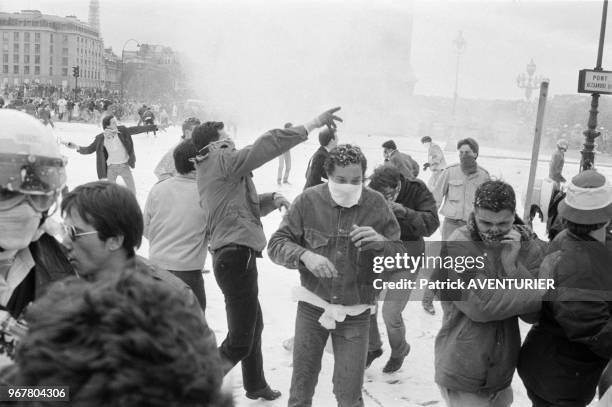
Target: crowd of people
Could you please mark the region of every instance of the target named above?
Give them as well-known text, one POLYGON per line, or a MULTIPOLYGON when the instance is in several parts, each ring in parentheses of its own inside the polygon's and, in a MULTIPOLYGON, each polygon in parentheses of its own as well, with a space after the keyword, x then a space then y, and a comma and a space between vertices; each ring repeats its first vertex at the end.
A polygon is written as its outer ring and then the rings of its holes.
MULTIPOLYGON (((564 228, 550 241, 543 241, 517 213, 515 190, 506 181, 493 179, 478 163, 480 144, 472 138, 460 139, 456 146, 458 163, 447 164, 443 152, 428 135, 420 140, 429 152, 422 166, 390 139, 380 146, 386 162, 368 174, 367 158, 360 147, 338 131, 339 108, 329 109, 306 123, 270 130, 242 149, 237 149, 223 122, 186 118, 179 141, 154 167, 159 182, 150 189, 143 212, 135 198, 133 135, 159 129, 149 115, 139 114, 139 126, 119 126, 116 112, 109 103, 101 106, 101 131, 89 146, 66 145, 82 154, 95 154, 99 179, 66 191, 66 161, 46 124, 24 113, 0 109, 0 307, 28 327, 15 348, 14 363, 0 371, 3 386, 69 386, 72 406, 230 406, 233 399, 220 389, 224 375, 241 363, 245 398, 277 400, 282 393, 266 380, 262 342, 264 319, 259 297, 258 262, 265 250, 272 262, 299 272, 300 284, 292 293, 298 301, 292 350, 293 357, 288 406, 312 406, 326 342, 331 339, 334 361, 333 390, 338 406, 363 406, 364 371, 385 352, 376 318, 382 314, 391 353, 382 371, 387 374, 400 370, 411 350, 402 313, 413 291, 389 288, 420 276, 434 282, 461 282, 460 289, 427 289, 421 305, 428 314, 435 314, 434 299, 438 298, 444 317, 435 341, 434 380, 449 407, 510 406, 513 402, 512 382, 517 371, 533 406, 586 407, 594 398, 599 384, 600 404, 611 397, 612 367, 605 370, 612 356, 612 245, 612 186, 603 174, 589 169, 567 180, 561 175, 567 143, 561 141, 551 163, 550 180, 563 195, 557 208, 564 228), (288 183, 291 149, 309 138, 317 128, 319 146, 307 165, 304 189, 291 203, 279 192, 258 193, 252 171, 279 158, 278 184, 288 183), (379 276, 373 268, 376 257, 426 256, 486 258, 483 268, 465 272, 447 264, 410 270, 391 267, 379 276), (227 335, 219 344, 206 320, 206 295, 202 273, 208 251, 212 255, 213 274, 226 302, 227 335), (554 289, 503 289, 468 284, 493 279, 533 280, 537 278, 554 280, 554 289), (267 239, 260 219, 278 208, 285 211, 278 229, 267 239), (148 259, 135 254, 144 236, 149 242, 148 259), (533 325, 522 343, 518 319, 533 325), (391 284, 381 291, 373 282, 378 277, 391 284), (440 228, 441 242, 429 239, 440 228), (58 209, 61 225, 50 217, 58 209), (418 177, 431 172, 427 184, 418 177), (114 182, 121 175, 127 188, 114 182)), ((0 345, 9 347, 10 332, 0 334, 0 345)))

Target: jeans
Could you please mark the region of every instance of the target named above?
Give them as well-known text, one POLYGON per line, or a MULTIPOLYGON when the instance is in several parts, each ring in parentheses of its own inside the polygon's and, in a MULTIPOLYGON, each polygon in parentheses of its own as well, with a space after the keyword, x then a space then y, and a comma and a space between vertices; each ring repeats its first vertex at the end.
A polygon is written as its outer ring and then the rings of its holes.
POLYGON ((280 183, 281 181, 286 182, 288 181, 289 174, 291 167, 291 156, 290 151, 288 151, 279 156, 279 165, 277 175, 277 182, 280 183), (283 167, 285 167, 285 172, 283 178, 283 167))
MULTIPOLYGON (((461 227, 466 225, 466 222, 462 220, 457 220, 449 219, 445 217, 442 224, 442 228, 441 233, 443 242, 447 241, 454 231, 461 227)), ((435 291, 427 287, 424 290, 424 294, 422 302, 425 304, 432 304, 436 293, 435 291)), ((439 278, 437 270, 433 270, 430 277, 430 281, 435 281, 439 278)), ((431 255, 439 255, 439 253, 430 254, 431 255)))
POLYGON ((511 386, 492 394, 483 394, 466 392, 453 390, 440 386, 439 387, 441 394, 445 402, 448 407, 510 407, 513 401, 513 394, 511 386))
MULTIPOLYGON (((386 290, 382 298, 382 313, 388 336, 391 349, 391 357, 397 358, 405 356, 409 349, 409 345, 406 340, 406 330, 402 315, 402 312, 408 302, 411 292, 408 288, 400 290, 386 290)), ((382 344, 377 322, 377 314, 371 315, 369 335, 369 351, 373 351, 381 348, 382 344)), ((409 270, 399 272, 395 272, 390 275, 389 281, 394 282, 398 282, 403 278, 413 280, 415 275, 409 270)))
POLYGON ((202 270, 197 270, 179 271, 169 270, 169 272, 182 280, 186 284, 190 287, 201 307, 203 312, 205 312, 206 304, 206 298, 204 286, 204 281, 202 275, 202 270))
POLYGON ((117 176, 121 176, 125 183, 127 188, 131 190, 136 196, 136 189, 134 179, 130 168, 128 164, 124 163, 125 164, 109 164, 107 167, 107 178, 109 182, 116 183, 117 176))
POLYGON ((298 302, 293 353, 293 370, 288 407, 311 406, 314 393, 321 367, 321 362, 325 346, 328 338, 331 333, 334 358, 333 385, 333 391, 339 407, 359 407, 364 406, 361 390, 363 381, 368 343, 368 333, 370 321, 369 310, 357 316, 347 316, 344 322, 336 322, 336 328, 332 330, 326 330, 318 321, 324 310, 304 302, 298 302))
POLYGON ((225 298, 228 333, 226 337, 219 347, 220 354, 228 366, 227 372, 239 362, 242 362, 242 368, 243 384, 246 391, 253 392, 263 389, 267 386, 263 370, 263 361, 261 347, 261 336, 263 329, 263 319, 258 297, 256 254, 254 250, 244 246, 229 245, 216 250, 213 254, 213 269, 216 280, 225 298))

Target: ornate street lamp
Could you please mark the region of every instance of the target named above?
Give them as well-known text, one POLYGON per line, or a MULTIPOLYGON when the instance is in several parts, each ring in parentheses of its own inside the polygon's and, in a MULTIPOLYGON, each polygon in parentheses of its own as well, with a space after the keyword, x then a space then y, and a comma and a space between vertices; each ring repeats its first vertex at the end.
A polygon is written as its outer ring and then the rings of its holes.
POLYGON ((140 43, 136 40, 132 38, 130 38, 124 43, 121 54, 121 77, 120 86, 121 84, 120 91, 120 99, 122 103, 123 101, 124 80, 124 52, 125 48, 130 41, 132 41, 136 42, 138 48, 140 47, 140 43))
POLYGON ((524 73, 519 74, 516 79, 517 86, 525 90, 525 98, 527 101, 531 101, 532 92, 540 88, 540 83, 546 79, 540 75, 534 76, 536 69, 536 65, 532 58, 526 67, 526 71, 527 75, 524 73))

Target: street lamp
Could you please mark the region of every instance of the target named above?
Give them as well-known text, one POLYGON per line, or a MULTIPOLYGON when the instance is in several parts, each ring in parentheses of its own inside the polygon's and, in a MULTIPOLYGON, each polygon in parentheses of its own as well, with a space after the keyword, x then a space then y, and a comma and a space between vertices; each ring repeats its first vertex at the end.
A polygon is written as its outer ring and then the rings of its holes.
POLYGON ((132 38, 130 38, 124 43, 121 54, 121 78, 120 85, 121 83, 120 92, 120 99, 122 103, 123 101, 124 80, 124 52, 125 48, 130 41, 135 41, 138 48, 140 47, 140 43, 136 40, 132 38))
MULTIPOLYGON (((583 133, 585 140, 581 154, 580 171, 592 169, 594 167, 595 151, 595 140, 601 133, 597 129, 598 103, 600 94, 596 93, 592 93, 591 108, 589 112, 588 127, 583 133)), ((597 61, 597 66, 593 69, 596 71, 602 71, 602 59, 606 27, 608 0, 604 0, 602 15, 597 61)))
POLYGON ((454 146, 451 145, 451 140, 455 140, 456 130, 456 108, 458 96, 458 85, 459 71, 460 57, 465 51, 467 43, 462 34, 462 31, 459 31, 457 37, 453 41, 453 45, 456 55, 456 68, 455 83, 453 99, 452 112, 452 132, 448 135, 445 147, 445 150, 449 151, 453 149, 454 146))
POLYGON ((533 90, 539 89, 541 82, 546 79, 540 75, 534 76, 536 69, 536 65, 532 58, 526 67, 527 75, 524 73, 519 74, 516 79, 517 85, 520 88, 525 89, 525 100, 530 101, 533 90))
POLYGON ((465 39, 463 38, 462 31, 459 31, 457 38, 453 41, 453 45, 456 53, 457 54, 456 67, 455 86, 454 90, 453 109, 452 111, 453 115, 453 123, 454 121, 457 101, 458 95, 458 87, 459 69, 460 57, 464 52, 466 48, 467 43, 465 39))

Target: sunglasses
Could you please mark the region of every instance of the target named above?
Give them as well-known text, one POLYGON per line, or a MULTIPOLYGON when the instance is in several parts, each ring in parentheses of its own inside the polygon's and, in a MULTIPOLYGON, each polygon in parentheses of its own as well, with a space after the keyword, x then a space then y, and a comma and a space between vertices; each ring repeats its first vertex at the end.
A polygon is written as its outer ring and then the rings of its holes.
POLYGON ((75 241, 80 237, 88 235, 98 234, 98 232, 96 231, 82 232, 78 232, 76 226, 63 223, 61 224, 64 236, 68 238, 72 241, 75 241))
POLYGON ((7 189, 0 189, 0 211, 6 211, 14 208, 26 201, 36 212, 45 212, 50 210, 57 201, 57 193, 33 195, 35 194, 26 194, 18 192, 6 190, 7 189))

